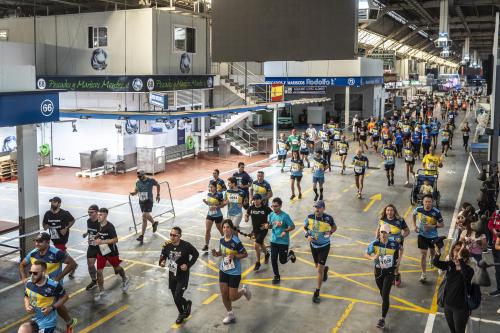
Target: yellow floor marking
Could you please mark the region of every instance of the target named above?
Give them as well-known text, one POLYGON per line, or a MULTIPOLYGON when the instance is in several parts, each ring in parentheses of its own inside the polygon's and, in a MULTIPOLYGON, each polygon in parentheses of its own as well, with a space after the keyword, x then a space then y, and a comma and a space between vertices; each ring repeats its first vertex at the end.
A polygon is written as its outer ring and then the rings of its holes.
POLYGON ((366 246, 370 245, 369 244, 369 243, 358 241, 356 241, 356 243, 366 246))
POLYGON ((411 212, 413 207, 411 206, 413 205, 409 205, 409 206, 405 212, 403 216, 403 218, 407 218, 408 214, 411 212))
MULTIPOLYGON (((143 262, 138 261, 129 259, 121 259, 126 262, 132 262, 130 263, 141 265, 150 267, 155 268, 166 270, 166 268, 165 267, 161 267, 157 265, 143 262)), ((193 275, 197 276, 210 278, 214 279, 218 279, 220 277, 213 275, 201 273, 191 271, 190 274, 193 275)), ((127 268, 130 267, 129 265, 127 268)), ((85 289, 84 287, 83 290, 85 289)))
POLYGON ((214 293, 202 302, 203 305, 207 305, 211 303, 216 299, 218 298, 219 294, 215 293, 214 293))
POLYGON ((352 240, 352 238, 351 237, 340 234, 337 232, 336 231, 333 235, 333 237, 337 236, 345 239, 352 240))
POLYGON ((87 333, 93 330, 111 319, 129 308, 129 305, 124 305, 119 308, 113 311, 100 319, 92 324, 81 330, 78 331, 81 333, 87 333))
POLYGON ((206 283, 200 284, 203 286, 207 286, 218 285, 218 282, 209 282, 211 283, 206 283))
POLYGON ((343 230, 356 231, 367 232, 372 233, 372 231, 370 230, 356 228, 348 227, 342 227, 343 230))
POLYGON ((147 284, 145 283, 143 283, 139 285, 133 290, 138 290, 142 288, 147 284))
POLYGON ((209 259, 208 258, 208 263, 215 266, 216 265, 218 265, 216 263, 209 259))
POLYGON ((296 229, 290 237, 290 239, 294 239, 300 232, 303 232, 303 228, 301 227, 300 227, 296 229))
POLYGON ((27 315, 16 321, 12 323, 7 325, 0 329, 0 333, 1 333, 5 332, 11 328, 18 325, 31 319, 32 317, 31 315, 27 315))
MULTIPOLYGON (((311 187, 306 190, 307 191, 302 192, 302 200, 307 194, 309 193, 314 189, 311 187)), ((299 200, 297 195, 292 201, 291 199, 291 204, 295 204, 297 201, 301 200, 300 198, 299 200)))
POLYGON ((215 267, 209 263, 200 258, 198 258, 199 263, 200 262, 205 266, 218 274, 219 273, 219 269, 215 267))
MULTIPOLYGON (((316 274, 315 276, 294 277, 281 277, 282 282, 283 281, 288 280, 292 281, 293 280, 300 280, 298 281, 304 280, 317 279, 317 278, 316 274)), ((268 282, 273 280, 273 278, 251 278, 253 279, 248 279, 242 280, 242 283, 251 282, 268 282)))
POLYGON ((199 291, 204 292, 208 292, 209 290, 208 289, 199 287, 199 288, 196 289, 199 291))
POLYGON ((378 194, 375 194, 370 197, 370 201, 365 207, 363 210, 363 212, 367 212, 375 203, 377 201, 381 201, 382 199, 382 194, 380 193, 376 193, 378 194))
POLYGON ((251 266, 246 269, 246 270, 242 272, 241 276, 242 280, 244 278, 253 270, 254 266, 251 265, 251 266))
POLYGON ((175 324, 171 325, 171 328, 176 329, 181 328, 184 323, 192 318, 192 316, 189 316, 189 317, 185 319, 183 323, 179 324, 175 324))
POLYGON ((342 326, 344 322, 350 314, 352 310, 355 303, 353 302, 351 302, 347 307, 346 309, 340 318, 337 322, 335 327, 332 329, 332 333, 337 333, 340 329, 342 326))

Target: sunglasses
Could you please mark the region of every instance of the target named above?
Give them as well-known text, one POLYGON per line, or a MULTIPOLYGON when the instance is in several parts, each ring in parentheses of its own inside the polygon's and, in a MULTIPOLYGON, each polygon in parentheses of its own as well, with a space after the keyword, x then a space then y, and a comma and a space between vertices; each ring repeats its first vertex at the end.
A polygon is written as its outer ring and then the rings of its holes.
POLYGON ((30 276, 31 275, 35 275, 35 276, 39 274, 39 272, 29 271, 30 276))
POLYGON ((178 234, 174 234, 170 233, 170 237, 177 237, 180 235, 178 234))

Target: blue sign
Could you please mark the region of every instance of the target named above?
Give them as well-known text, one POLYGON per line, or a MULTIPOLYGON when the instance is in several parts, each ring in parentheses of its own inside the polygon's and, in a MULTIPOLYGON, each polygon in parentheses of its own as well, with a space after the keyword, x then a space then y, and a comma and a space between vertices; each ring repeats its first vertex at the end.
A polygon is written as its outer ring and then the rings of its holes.
POLYGON ((166 110, 167 108, 168 110, 168 96, 165 94, 159 93, 155 93, 151 92, 149 95, 149 103, 152 105, 158 106, 166 110))
POLYGON ((23 92, 0 92, 0 127, 23 125, 59 121, 59 92, 55 91, 27 91, 23 92))
POLYGON ((339 86, 353 86, 358 87, 364 85, 370 85, 383 84, 383 76, 379 77, 266 77, 265 79, 266 83, 280 83, 286 86, 308 87, 313 86, 324 86, 328 87, 339 86))

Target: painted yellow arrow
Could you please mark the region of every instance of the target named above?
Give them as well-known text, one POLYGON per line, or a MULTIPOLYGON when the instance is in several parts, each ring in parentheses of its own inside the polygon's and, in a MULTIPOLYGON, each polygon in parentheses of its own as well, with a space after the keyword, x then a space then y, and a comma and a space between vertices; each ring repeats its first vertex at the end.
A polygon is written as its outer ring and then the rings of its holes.
POLYGON ((382 197, 381 192, 370 197, 370 201, 366 206, 363 211, 363 212, 367 212, 373 205, 376 201, 381 201, 382 199, 382 197))

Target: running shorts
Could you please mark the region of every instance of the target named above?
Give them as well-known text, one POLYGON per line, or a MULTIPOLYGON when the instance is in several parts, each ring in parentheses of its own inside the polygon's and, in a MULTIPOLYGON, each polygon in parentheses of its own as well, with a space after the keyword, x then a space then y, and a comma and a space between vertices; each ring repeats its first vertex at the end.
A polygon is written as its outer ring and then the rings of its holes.
POLYGON ((315 248, 311 245, 310 244, 311 251, 315 264, 325 265, 329 254, 330 248, 330 244, 327 245, 319 248, 315 248))
POLYGON ((233 275, 227 274, 224 272, 220 270, 219 273, 219 282, 222 283, 227 283, 229 288, 235 288, 235 289, 239 288, 239 286, 241 279, 241 275, 233 275))
POLYGON ((97 270, 102 270, 106 266, 106 262, 108 262, 114 267, 116 267, 120 265, 121 261, 119 257, 120 256, 103 256, 99 254, 97 256, 97 270))
POLYGON ((253 233, 255 237, 255 243, 262 245, 264 244, 264 241, 268 233, 268 230, 254 230, 253 233))
POLYGON ((97 258, 97 256, 99 252, 98 250, 98 246, 89 246, 87 250, 87 258, 97 258))
POLYGON ((423 250, 432 249, 434 248, 433 241, 437 238, 427 238, 421 235, 418 235, 418 248, 423 250))
POLYGON ((325 181, 325 178, 323 177, 317 177, 313 176, 313 184, 320 183, 318 184, 323 185, 325 181))
POLYGON ((233 222, 233 226, 237 228, 240 224, 242 219, 242 214, 237 214, 239 215, 228 215, 227 218, 231 220, 233 222))
POLYGON ((140 201, 139 203, 141 211, 141 212, 145 213, 149 213, 152 212, 153 205, 153 201, 151 200, 147 200, 145 201, 140 201))
POLYGON ((394 170, 395 168, 395 164, 385 164, 384 166, 386 171, 390 170, 394 170))
POLYGON ((300 182, 303 176, 296 176, 292 175, 291 174, 290 179, 295 179, 300 182))
POLYGON ((223 216, 212 216, 208 215, 207 214, 206 219, 216 223, 217 224, 222 222, 223 220, 223 216))

